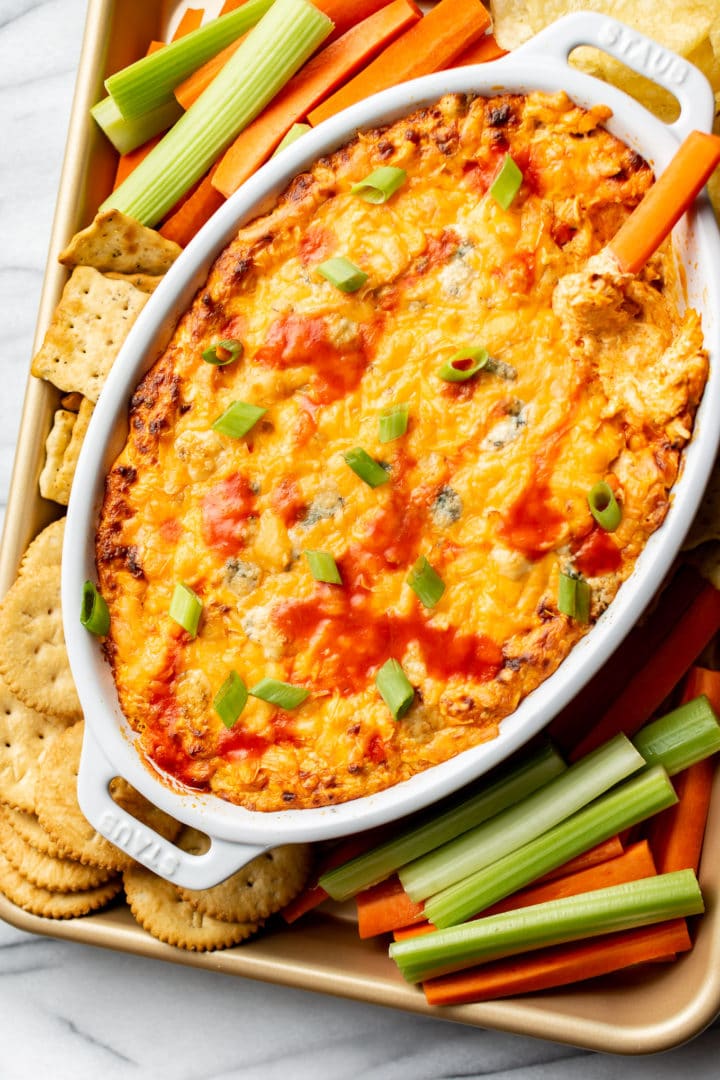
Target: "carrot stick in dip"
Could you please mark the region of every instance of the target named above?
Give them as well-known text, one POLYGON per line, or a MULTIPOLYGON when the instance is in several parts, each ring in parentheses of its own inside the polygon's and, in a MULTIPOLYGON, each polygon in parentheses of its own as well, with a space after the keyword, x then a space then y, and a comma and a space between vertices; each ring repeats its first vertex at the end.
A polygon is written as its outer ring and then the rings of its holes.
POLYGON ((624 273, 637 273, 662 242, 699 193, 720 161, 720 137, 694 130, 684 141, 666 169, 649 189, 637 208, 630 215, 610 242, 607 247, 624 273))

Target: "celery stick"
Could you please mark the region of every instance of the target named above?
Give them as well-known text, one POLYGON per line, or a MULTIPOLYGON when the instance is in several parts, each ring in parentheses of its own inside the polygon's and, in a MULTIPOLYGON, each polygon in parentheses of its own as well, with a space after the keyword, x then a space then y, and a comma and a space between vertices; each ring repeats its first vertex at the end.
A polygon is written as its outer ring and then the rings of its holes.
POLYGON ((303 135, 311 130, 311 126, 305 123, 294 123, 279 143, 272 155, 273 158, 279 153, 290 145, 303 135))
POLYGON ((633 739, 633 743, 649 764, 662 764, 671 777, 682 770, 720 750, 720 725, 707 697, 701 695, 669 713, 644 726, 633 739))
POLYGON ((155 225, 178 200, 204 173, 243 128, 254 118, 332 30, 332 21, 306 0, 275 0, 274 4, 204 92, 127 178, 102 204, 101 210, 115 208, 150 226, 155 225))
POLYGON ((677 802, 677 796, 665 771, 660 765, 647 768, 517 850, 509 853, 482 869, 432 896, 425 904, 425 913, 428 919, 440 928, 462 922, 604 840, 677 802))
POLYGON ((139 116, 167 102, 172 96, 173 89, 195 70, 255 25, 271 6, 273 0, 248 0, 240 8, 213 20, 177 40, 123 68, 106 79, 105 88, 115 102, 122 116, 128 119, 139 116))
POLYGON ((507 808, 548 782, 568 767, 557 752, 548 742, 528 758, 508 769, 493 782, 470 797, 440 813, 436 809, 430 812, 431 816, 367 852, 328 872, 320 878, 319 884, 335 899, 343 900, 385 879, 399 867, 421 856, 507 808))
POLYGON ((693 870, 682 870, 605 888, 496 915, 392 944, 388 952, 410 983, 519 953, 673 919, 702 913, 705 905, 693 870))
POLYGON ((113 99, 108 96, 91 108, 90 113, 120 154, 128 153, 155 135, 167 130, 183 115, 183 109, 174 98, 142 115, 129 120, 122 117, 113 99))
POLYGON ((402 868, 399 873, 403 886, 414 901, 422 900, 446 888, 533 840, 645 765, 643 758, 624 735, 618 735, 584 757, 550 782, 479 826, 402 868))

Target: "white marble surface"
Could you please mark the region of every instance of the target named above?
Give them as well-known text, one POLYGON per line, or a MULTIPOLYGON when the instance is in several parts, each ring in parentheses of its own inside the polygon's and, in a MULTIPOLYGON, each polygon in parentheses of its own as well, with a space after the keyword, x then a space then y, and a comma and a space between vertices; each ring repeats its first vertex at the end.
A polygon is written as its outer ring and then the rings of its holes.
MULTIPOLYGON (((246 1080, 314 1080, 318 1076, 372 1080, 434 1080, 465 1077, 524 1080, 605 1080, 612 1077, 674 1080, 680 1072, 700 1079, 718 1076, 720 1025, 715 1025, 682 1048, 651 1057, 619 1058, 497 1032, 485 1031, 328 997, 28 934, 0 922, 0 1079, 5 1080, 52 1077, 56 1080, 126 1080, 137 1077, 201 1080, 242 1077, 246 1080)), ((48 244, 85 13, 85 0, 0 0, 0 275, 2 306, 0 409, 0 505, 5 505, 48 244)))

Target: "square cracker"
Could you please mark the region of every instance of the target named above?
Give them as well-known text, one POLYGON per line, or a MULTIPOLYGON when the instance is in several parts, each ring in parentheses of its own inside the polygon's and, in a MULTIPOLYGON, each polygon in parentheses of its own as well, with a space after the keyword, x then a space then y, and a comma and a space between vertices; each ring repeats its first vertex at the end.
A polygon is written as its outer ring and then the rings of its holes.
POLYGON ((58 410, 55 414, 54 423, 46 442, 46 460, 39 479, 40 492, 43 497, 55 501, 62 505, 68 505, 73 476, 82 444, 94 407, 88 399, 83 398, 78 412, 74 413, 64 410, 58 410))
POLYGON ((79 265, 90 266, 101 271, 116 271, 129 274, 142 273, 153 275, 163 275, 183 249, 173 241, 167 240, 155 230, 141 224, 135 219, 116 210, 112 209, 96 215, 91 225, 76 234, 59 256, 59 261, 64 265, 73 267, 79 265))
POLYGON ((148 294, 123 279, 109 278, 91 267, 80 266, 75 268, 64 289, 40 349, 34 358, 31 369, 33 375, 46 379, 65 392, 79 391, 93 402, 97 401, 101 388, 116 356, 137 316, 149 298, 148 294))

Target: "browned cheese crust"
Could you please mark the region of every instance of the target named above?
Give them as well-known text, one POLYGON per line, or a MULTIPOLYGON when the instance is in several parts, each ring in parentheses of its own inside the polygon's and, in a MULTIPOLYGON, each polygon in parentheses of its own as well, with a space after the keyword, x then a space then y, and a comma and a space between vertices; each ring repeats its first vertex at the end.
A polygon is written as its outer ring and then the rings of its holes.
POLYGON ((652 182, 649 166, 603 127, 610 110, 578 108, 565 95, 536 94, 485 99, 453 95, 386 128, 365 132, 294 180, 269 212, 244 226, 215 263, 164 353, 138 386, 131 404, 128 442, 110 472, 97 538, 98 577, 113 619, 106 647, 123 708, 146 755, 177 781, 260 811, 317 806, 377 792, 497 735, 499 722, 553 671, 609 604, 652 532, 662 523, 708 369, 697 314, 682 309, 672 250, 666 245, 638 278, 622 279, 597 255, 652 182), (224 725, 212 702, 232 670, 249 686, 270 677, 309 691, 298 708, 283 709, 252 696, 232 727, 224 725), (409 711, 397 720, 379 693, 374 678, 387 659, 397 659, 415 694, 409 711), (389 165, 406 170, 406 181, 386 203, 370 204, 349 189, 376 168, 389 165), (600 480, 611 485, 623 515, 618 529, 608 533, 592 519, 586 494, 600 480), (168 616, 176 584, 187 584, 203 602, 199 631, 193 637, 168 616), (584 579, 591 591, 589 623, 558 610, 560 574, 584 579), (465 382, 447 382, 438 371, 459 349, 486 348, 491 363, 465 382), (220 433, 212 424, 236 400, 267 410, 242 438, 220 433), (425 607, 407 581, 418 557, 425 556, 446 587, 436 605, 425 607), (324 260, 343 255, 368 275, 360 289, 345 293, 317 272, 324 260), (508 152, 522 171, 522 185, 507 210, 488 190, 508 152), (358 446, 383 466, 388 480, 373 488, 350 468, 344 455, 358 446), (408 431, 389 443, 379 439, 379 415, 397 403, 408 405, 408 431), (243 356, 222 367, 203 361, 203 350, 228 338, 242 342, 243 356), (332 554, 343 584, 315 581, 305 551, 332 554))

